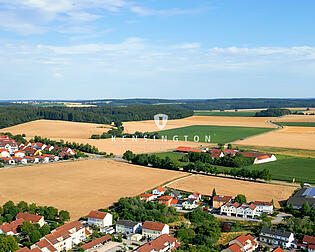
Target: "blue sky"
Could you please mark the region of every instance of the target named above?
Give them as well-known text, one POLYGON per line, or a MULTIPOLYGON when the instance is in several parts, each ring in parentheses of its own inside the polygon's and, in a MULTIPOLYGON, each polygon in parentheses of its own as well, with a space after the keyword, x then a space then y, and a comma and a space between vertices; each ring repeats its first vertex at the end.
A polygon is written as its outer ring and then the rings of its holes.
POLYGON ((292 1, 288 0, 239 0, 148 0, 144 1, 134 0, 0 0, 0 85, 4 87, 5 92, 0 92, 0 99, 80 99, 146 97, 175 98, 260 97, 315 97, 315 2, 311 0, 292 1))

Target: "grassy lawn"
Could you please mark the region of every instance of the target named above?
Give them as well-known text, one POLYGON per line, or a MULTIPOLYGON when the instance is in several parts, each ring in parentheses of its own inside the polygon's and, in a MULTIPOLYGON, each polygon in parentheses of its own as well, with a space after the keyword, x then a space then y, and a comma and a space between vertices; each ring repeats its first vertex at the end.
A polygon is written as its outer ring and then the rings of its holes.
POLYGON ((256 112, 257 111, 245 111, 227 112, 223 111, 221 112, 203 111, 195 111, 194 114, 196 116, 223 116, 240 117, 254 117, 256 112))
POLYGON ((308 127, 315 127, 315 122, 275 122, 275 124, 277 124, 281 126, 293 126, 308 127))
MULTIPOLYGON (((272 175, 272 179, 292 182, 292 180, 294 177, 296 182, 304 182, 308 183, 315 184, 315 158, 296 157, 283 155, 277 155, 277 161, 261 164, 248 166, 247 168, 252 169, 263 169, 265 168, 270 170, 272 175)), ((162 153, 155 153, 158 157, 164 158, 167 156, 174 160, 178 160, 185 154, 173 152, 164 152, 162 153)), ((219 170, 224 169, 238 169, 236 168, 232 168, 217 166, 219 170)), ((184 165, 188 163, 182 162, 180 163, 184 165)))
POLYGON ((289 156, 277 155, 277 161, 261 164, 249 166, 248 168, 262 169, 266 168, 270 170, 272 175, 272 178, 276 180, 283 180, 292 182, 292 180, 294 177, 296 182, 303 182, 315 184, 315 158, 311 158, 295 157, 289 156))
POLYGON ((158 132, 160 136, 167 136, 167 140, 172 140, 174 136, 178 136, 178 139, 183 141, 186 138, 183 136, 188 136, 186 141, 194 141, 194 136, 199 136, 199 142, 205 142, 205 136, 210 136, 211 143, 226 143, 234 141, 245 138, 251 136, 263 133, 270 131, 275 129, 265 128, 245 127, 223 126, 194 125, 196 126, 190 126, 179 128, 161 131, 158 132))

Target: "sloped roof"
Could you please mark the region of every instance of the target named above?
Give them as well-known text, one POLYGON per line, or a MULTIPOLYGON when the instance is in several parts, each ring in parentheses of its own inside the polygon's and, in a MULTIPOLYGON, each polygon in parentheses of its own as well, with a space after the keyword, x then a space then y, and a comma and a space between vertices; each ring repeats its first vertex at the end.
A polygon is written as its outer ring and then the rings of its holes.
POLYGON ((143 229, 146 229, 158 231, 162 231, 166 224, 162 223, 149 221, 145 221, 142 226, 143 229))
POLYGON ((104 219, 108 213, 107 212, 97 211, 91 211, 88 216, 89 218, 100 219, 104 219))
POLYGON ((80 248, 83 248, 85 250, 92 248, 97 245, 100 244, 102 244, 111 240, 112 239, 111 235, 107 234, 107 235, 101 237, 88 243, 81 246, 80 248))
POLYGON ((167 234, 163 234, 157 238, 143 245, 137 249, 137 251, 142 252, 160 251, 164 251, 166 247, 170 246, 169 245, 174 243, 174 245, 175 245, 173 249, 180 247, 180 244, 176 238, 171 235, 167 234))
POLYGON ((31 214, 27 213, 23 213, 21 212, 17 214, 16 218, 19 219, 21 218, 27 221, 33 222, 37 222, 41 220, 44 217, 40 215, 31 214))

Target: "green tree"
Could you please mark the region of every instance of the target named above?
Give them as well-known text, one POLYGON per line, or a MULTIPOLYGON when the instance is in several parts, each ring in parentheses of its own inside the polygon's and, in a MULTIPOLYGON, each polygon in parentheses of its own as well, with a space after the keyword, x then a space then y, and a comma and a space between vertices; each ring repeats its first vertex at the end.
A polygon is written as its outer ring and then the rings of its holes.
POLYGON ((306 201, 305 201, 302 206, 301 211, 302 215, 305 216, 309 215, 311 211, 311 207, 310 207, 308 202, 306 201))
POLYGON ((131 161, 134 157, 135 156, 132 151, 128 150, 123 154, 123 157, 122 157, 124 160, 131 161))
POLYGON ((59 218, 61 222, 64 222, 70 220, 70 213, 68 211, 62 210, 59 212, 59 218))
POLYGON ((212 193, 212 197, 216 196, 216 192, 215 188, 213 188, 212 193))
POLYGON ((246 196, 242 194, 238 194, 235 198, 234 200, 240 204, 246 203, 247 202, 246 197, 246 196))
POLYGON ((40 240, 42 236, 39 230, 32 230, 29 235, 29 240, 30 238, 31 243, 35 243, 39 241, 40 240))
POLYGON ((40 230, 41 235, 44 236, 50 233, 50 226, 48 224, 44 224, 41 228, 40 226, 39 232, 40 230))
POLYGON ((17 241, 15 240, 13 236, 0 235, 0 250, 1 252, 14 251, 18 250, 19 248, 17 241))

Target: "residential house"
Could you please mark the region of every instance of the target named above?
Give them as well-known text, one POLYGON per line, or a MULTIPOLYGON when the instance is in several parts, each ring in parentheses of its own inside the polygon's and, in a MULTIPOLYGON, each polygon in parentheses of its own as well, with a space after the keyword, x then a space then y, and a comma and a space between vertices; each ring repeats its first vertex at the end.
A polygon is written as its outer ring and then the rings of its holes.
POLYGON ((261 232, 260 233, 259 240, 266 243, 276 245, 282 246, 285 248, 289 248, 293 246, 295 241, 294 234, 288 231, 279 230, 267 228, 262 228, 261 232))
POLYGON ((0 226, 0 234, 12 235, 16 235, 19 234, 19 226, 23 224, 24 220, 22 219, 17 219, 19 220, 12 221, 12 222, 1 225, 0 226))
POLYGON ((170 196, 165 196, 167 195, 163 196, 162 196, 158 198, 158 203, 161 204, 165 204, 166 206, 170 206, 171 204, 171 202, 173 198, 170 196))
POLYGON ((147 243, 141 246, 134 251, 137 252, 164 252, 174 250, 180 247, 180 243, 179 242, 176 238, 171 235, 167 234, 164 234, 147 243))
POLYGON ((54 150, 54 146, 48 145, 43 149, 46 151, 52 152, 50 151, 54 150))
POLYGON ((225 204, 229 202, 231 202, 232 198, 232 196, 216 195, 213 198, 213 208, 217 209, 221 207, 225 204))
POLYGON ((183 210, 184 209, 190 210, 198 207, 198 205, 196 201, 197 200, 195 200, 191 198, 187 200, 182 203, 183 210))
POLYGON ((70 155, 74 155, 77 153, 75 151, 70 148, 66 147, 65 147, 60 151, 66 153, 70 155))
POLYGON ((43 156, 36 156, 34 157, 38 158, 39 162, 44 163, 49 163, 49 157, 43 156))
POLYGON ((157 188, 152 191, 152 194, 159 196, 163 195, 166 191, 166 188, 165 188, 161 186, 157 188))
POLYGON ((24 158, 25 156, 25 151, 19 150, 14 152, 14 156, 17 157, 24 158))
POLYGON ((228 252, 232 252, 236 251, 249 252, 255 251, 258 247, 258 243, 256 239, 252 236, 248 234, 247 236, 243 235, 239 236, 235 239, 229 242, 229 247, 221 251, 228 252))
POLYGON ((180 199, 181 197, 181 195, 179 191, 175 190, 173 190, 170 194, 170 196, 174 198, 175 199, 180 199))
POLYGON ((215 158, 220 158, 224 156, 224 153, 219 149, 215 149, 207 151, 209 152, 213 160, 215 158))
POLYGON ((14 252, 42 252, 39 248, 29 249, 28 247, 24 247, 24 248, 19 249, 14 252))
POLYGON ((88 224, 90 225, 94 225, 103 228, 107 227, 112 226, 112 222, 113 218, 112 214, 106 212, 98 211, 91 211, 87 217, 88 217, 88 224))
POLYGON ((32 146, 37 149, 42 151, 43 150, 45 149, 46 145, 42 143, 32 143, 32 146))
POLYGON ((147 202, 155 199, 157 197, 155 195, 147 193, 143 194, 141 194, 140 197, 140 199, 146 201, 147 202))
POLYGON ((296 244, 300 249, 307 250, 309 252, 314 252, 315 250, 315 238, 314 236, 310 236, 304 235, 304 236, 301 242, 299 242, 296 244))
POLYGON ((8 149, 0 149, 0 157, 4 157, 8 158, 12 157, 10 155, 10 153, 8 149))
POLYGON ((116 231, 117 233, 130 234, 141 233, 142 228, 142 224, 141 222, 137 222, 128 220, 119 219, 116 223, 116 231))
POLYGON ((40 160, 36 157, 27 156, 23 157, 28 160, 26 161, 29 163, 38 163, 39 161, 40 160))
POLYGON ((256 211, 258 212, 265 213, 269 215, 273 214, 273 204, 271 202, 255 201, 254 204, 256 207, 256 211))
POLYGON ((273 250, 271 251, 274 252, 285 252, 280 248, 282 247, 278 247, 273 250))
POLYGON ((107 243, 112 240, 112 239, 111 235, 107 234, 107 235, 101 237, 90 242, 85 244, 80 247, 81 248, 85 251, 95 249, 98 247, 99 247, 107 243))
POLYGON ((41 227, 45 224, 44 217, 44 216, 32 214, 26 213, 24 213, 21 212, 17 214, 16 219, 19 220, 17 219, 22 219, 26 221, 28 221, 33 224, 37 224, 41 227))
POLYGON ((27 160, 28 159, 24 158, 13 156, 12 159, 16 162, 14 163, 27 164, 27 160))
POLYGON ((176 199, 172 199, 170 203, 170 206, 174 207, 178 207, 178 201, 180 201, 176 199))
POLYGON ((8 150, 10 154, 12 154, 16 151, 18 150, 18 146, 16 142, 10 138, 8 138, 2 139, 4 138, 0 139, 0 149, 6 149, 8 150))
POLYGON ((255 204, 249 204, 243 203, 241 206, 240 204, 236 202, 235 203, 227 202, 229 203, 225 203, 220 209, 220 214, 230 216, 234 216, 244 218, 255 218, 261 215, 262 212, 258 211, 257 212, 257 208, 255 204))
POLYGON ((149 221, 145 221, 142 226, 142 234, 144 237, 154 239, 164 234, 169 234, 169 227, 167 224, 155 222, 149 221))
POLYGON ((62 251, 66 251, 72 249, 74 245, 76 245, 85 240, 89 234, 86 229, 79 221, 75 221, 63 225, 59 227, 54 230, 49 234, 45 236, 38 242, 31 246, 31 249, 38 248, 44 252, 55 251, 59 252, 62 251))
POLYGON ((195 192, 187 197, 190 199, 192 199, 198 202, 201 200, 201 194, 197 192, 195 192))
POLYGON ((307 187, 301 189, 288 199, 286 204, 288 206, 292 205, 294 209, 300 209, 306 201, 309 205, 311 207, 315 206, 315 187, 307 187))
POLYGON ((59 159, 59 157, 55 155, 45 154, 44 154, 41 156, 48 157, 50 161, 58 161, 59 159))

